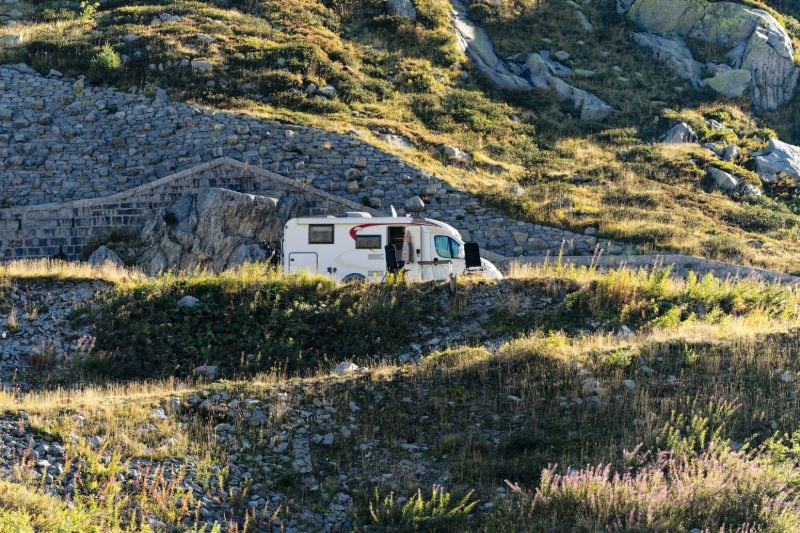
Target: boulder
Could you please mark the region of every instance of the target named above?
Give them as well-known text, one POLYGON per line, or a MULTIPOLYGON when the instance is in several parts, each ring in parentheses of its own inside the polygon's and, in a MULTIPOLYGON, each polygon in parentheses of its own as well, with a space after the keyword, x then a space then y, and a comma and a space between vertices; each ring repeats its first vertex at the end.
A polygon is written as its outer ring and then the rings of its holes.
POLYGON ((743 96, 750 85, 752 81, 752 75, 749 70, 739 69, 719 70, 713 77, 703 80, 703 83, 721 95, 732 98, 738 98, 743 96))
POLYGON ((178 307, 192 309, 198 307, 200 304, 200 300, 195 297, 190 295, 186 295, 179 299, 177 303, 178 307))
POLYGON ((414 148, 413 143, 407 138, 403 136, 394 134, 381 134, 377 136, 385 142, 391 146, 403 150, 410 150, 414 148))
POLYGON ((225 189, 211 188, 194 195, 184 195, 171 207, 160 210, 146 222, 141 235, 143 251, 140 263, 144 270, 152 275, 165 270, 207 269, 216 272, 237 266, 245 262, 262 260, 267 257, 260 244, 280 240, 284 222, 298 213, 302 203, 302 198, 291 196, 284 197, 280 203, 272 198, 241 193, 225 189))
POLYGON ((405 211, 409 213, 417 213, 422 212, 425 208, 425 204, 423 200, 418 196, 413 196, 405 201, 404 206, 405 211))
POLYGON ((795 179, 795 181, 800 181, 800 147, 783 142, 777 139, 773 138, 769 142, 767 147, 763 154, 755 157, 756 168, 760 178, 765 182, 771 182, 776 180, 779 174, 785 174, 795 179))
POLYGON ((0 48, 6 47, 7 48, 14 48, 23 45, 25 40, 23 35, 21 34, 10 33, 2 36, 0 36, 0 48))
POLYGON ((109 263, 115 266, 123 266, 124 264, 122 260, 117 253, 112 250, 105 245, 102 245, 91 254, 88 259, 89 264, 94 265, 101 265, 109 263))
POLYGON ((338 92, 335 87, 330 85, 326 85, 328 86, 320 87, 316 92, 317 95, 322 96, 326 98, 337 98, 338 92))
POLYGON ((343 375, 359 371, 361 368, 357 365, 351 362, 342 362, 337 364, 334 370, 337 375, 343 375))
POLYGON ((739 157, 740 151, 738 146, 732 144, 724 147, 724 148, 720 157, 724 160, 732 162, 736 161, 739 157))
POLYGON ((472 156, 468 153, 456 147, 448 145, 440 145, 439 151, 449 162, 458 164, 467 165, 471 164, 472 160, 472 156))
POLYGON ((733 192, 739 187, 740 181, 738 178, 727 172, 715 167, 708 167, 708 173, 715 186, 726 192, 733 192))
POLYGON ((769 110, 774 109, 792 98, 798 80, 798 69, 794 62, 794 52, 791 38, 781 24, 768 12, 739 3, 722 1, 694 0, 618 0, 616 8, 625 12, 634 23, 647 31, 669 39, 679 37, 701 42, 726 52, 727 64, 734 70, 745 70, 750 73, 751 81, 745 85, 746 78, 740 72, 715 80, 712 89, 719 87, 734 94, 746 92, 758 108, 769 110))
POLYGON ((592 32, 595 28, 583 11, 577 9, 575 12, 578 23, 583 31, 588 32, 592 32))
POLYGON ((453 26, 455 30, 459 48, 466 53, 478 69, 491 79, 494 84, 503 89, 514 90, 531 90, 531 84, 523 78, 512 73, 501 59, 497 57, 490 39, 485 30, 475 25, 468 19, 466 7, 457 0, 453 0, 453 26))
POLYGON ((220 374, 220 370, 217 366, 207 365, 197 366, 193 371, 193 373, 196 377, 208 379, 215 379, 219 378, 220 374))
POLYGON ((681 122, 668 131, 662 141, 663 143, 668 144, 693 143, 697 142, 698 138, 694 131, 688 124, 681 122))
POLYGON ((410 0, 388 0, 388 9, 391 14, 409 19, 413 21, 416 20, 417 14, 413 4, 410 0))
MULTIPOLYGON (((524 91, 548 88, 555 91, 560 100, 571 101, 581 120, 590 121, 601 121, 617 111, 596 95, 570 85, 554 76, 572 74, 571 69, 550 59, 547 52, 531 53, 524 64, 503 61, 496 54, 486 31, 472 23, 467 16, 467 10, 459 0, 452 0, 453 10, 453 24, 459 46, 473 62, 477 68, 487 76, 500 89, 524 91)), ((591 26, 587 18, 585 22, 591 26)))
POLYGON ((703 64, 693 59, 691 52, 681 37, 668 38, 650 33, 632 33, 632 41, 643 48, 648 48, 654 58, 664 63, 678 76, 689 81, 694 85, 699 84, 703 69, 703 64))
POLYGON ((203 60, 191 60, 191 68, 199 72, 209 72, 213 70, 213 64, 211 61, 203 60))

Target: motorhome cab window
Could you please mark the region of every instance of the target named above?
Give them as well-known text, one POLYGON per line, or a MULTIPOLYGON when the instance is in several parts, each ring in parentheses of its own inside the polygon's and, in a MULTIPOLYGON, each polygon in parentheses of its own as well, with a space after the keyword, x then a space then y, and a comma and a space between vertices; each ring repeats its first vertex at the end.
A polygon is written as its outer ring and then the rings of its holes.
POLYGON ((381 249, 381 235, 357 235, 355 245, 357 249, 381 249))
POLYGON ((309 225, 309 244, 334 244, 334 226, 326 224, 309 225))
POLYGON ((434 237, 434 243, 437 255, 443 258, 455 258, 459 257, 460 249, 459 243, 453 239, 447 236, 438 235, 434 237))

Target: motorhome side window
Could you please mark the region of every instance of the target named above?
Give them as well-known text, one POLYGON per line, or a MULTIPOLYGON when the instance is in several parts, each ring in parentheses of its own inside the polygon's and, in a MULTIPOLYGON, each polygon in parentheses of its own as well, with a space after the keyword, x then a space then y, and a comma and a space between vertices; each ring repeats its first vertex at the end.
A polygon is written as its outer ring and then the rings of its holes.
POLYGON ((357 235, 355 245, 357 249, 381 249, 381 235, 357 235))
POLYGON ((459 257, 460 250, 460 246, 457 241, 447 236, 438 235, 434 237, 434 243, 437 255, 443 258, 455 258, 459 257))
POLYGON ((334 244, 334 226, 327 224, 313 224, 309 226, 309 244, 334 244))

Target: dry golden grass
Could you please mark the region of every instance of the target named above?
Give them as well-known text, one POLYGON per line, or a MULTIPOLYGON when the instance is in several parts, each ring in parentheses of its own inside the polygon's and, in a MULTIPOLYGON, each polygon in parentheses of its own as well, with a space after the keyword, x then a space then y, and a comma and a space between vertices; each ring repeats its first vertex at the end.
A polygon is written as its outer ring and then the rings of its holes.
POLYGON ((118 267, 110 263, 105 263, 101 265, 93 265, 83 262, 75 262, 46 259, 32 259, 28 260, 16 260, 0 264, 0 283, 4 283, 11 279, 26 280, 38 279, 87 281, 100 280, 112 283, 118 283, 143 280, 147 277, 139 271, 130 268, 118 267))

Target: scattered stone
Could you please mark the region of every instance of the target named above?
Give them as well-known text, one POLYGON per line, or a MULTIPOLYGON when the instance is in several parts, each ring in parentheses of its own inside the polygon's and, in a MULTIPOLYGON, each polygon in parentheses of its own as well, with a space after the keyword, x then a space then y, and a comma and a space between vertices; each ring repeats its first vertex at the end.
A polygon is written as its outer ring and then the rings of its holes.
POLYGON ((351 362, 342 362, 337 364, 335 368, 335 374, 343 375, 359 371, 361 367, 351 362))
POLYGON ((622 381, 622 383, 627 390, 632 391, 636 389, 636 383, 634 380, 630 379, 626 379, 622 381))
POLYGON ((688 124, 681 122, 668 131, 662 141, 663 143, 668 144, 695 143, 699 140, 693 129, 688 124))
POLYGON ((726 192, 734 192, 739 186, 741 181, 737 177, 716 167, 708 167, 708 173, 716 187, 726 192))
POLYGON ((220 370, 217 366, 209 365, 202 365, 193 369, 193 374, 198 377, 208 379, 214 380, 219 378, 220 374, 220 370))
POLYGON ((191 60, 191 68, 199 72, 209 72, 213 70, 214 66, 212 62, 207 60, 191 60))
POLYGON ((324 97, 332 99, 337 97, 338 93, 335 87, 328 85, 327 86, 321 87, 316 91, 316 94, 324 97))
POLYGON ((200 300, 192 295, 186 295, 178 300, 177 304, 179 307, 192 309, 198 307, 200 304, 200 300))

